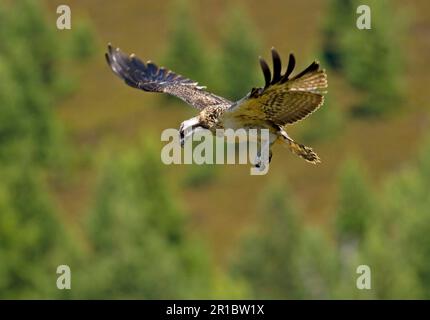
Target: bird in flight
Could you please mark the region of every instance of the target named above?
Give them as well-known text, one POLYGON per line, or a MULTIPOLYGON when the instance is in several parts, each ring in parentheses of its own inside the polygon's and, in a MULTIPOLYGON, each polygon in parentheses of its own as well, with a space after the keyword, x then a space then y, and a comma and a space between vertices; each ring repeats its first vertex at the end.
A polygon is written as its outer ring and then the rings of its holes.
POLYGON ((284 144, 295 154, 309 162, 315 164, 320 162, 318 155, 310 148, 294 141, 286 132, 286 126, 294 123, 305 118, 316 110, 323 104, 325 91, 327 87, 327 76, 324 69, 320 69, 319 63, 315 61, 305 69, 294 76, 290 77, 295 65, 294 55, 290 54, 286 71, 282 74, 282 66, 280 57, 277 51, 272 47, 273 75, 266 61, 260 57, 260 64, 265 80, 264 87, 252 88, 250 92, 241 99, 235 102, 206 91, 196 82, 157 65, 149 61, 144 63, 133 54, 127 55, 118 48, 114 49, 109 43, 106 59, 113 72, 123 80, 129 86, 149 92, 158 92, 170 94, 179 98, 200 111, 198 115, 182 123, 179 130, 181 145, 197 130, 208 129, 215 135, 216 129, 268 129, 270 133, 268 141, 263 141, 269 145, 269 156, 258 155, 254 166, 262 168, 271 161, 272 155, 271 147, 276 142, 284 144))

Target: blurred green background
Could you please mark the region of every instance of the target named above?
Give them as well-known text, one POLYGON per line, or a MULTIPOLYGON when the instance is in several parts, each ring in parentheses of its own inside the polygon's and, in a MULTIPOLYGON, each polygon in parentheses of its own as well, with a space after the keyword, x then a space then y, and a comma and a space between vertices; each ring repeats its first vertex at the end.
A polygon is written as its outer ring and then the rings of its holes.
POLYGON ((402 1, 367 0, 372 12, 372 30, 356 29, 358 0, 175 1, 28 0, 0 1, 0 298, 133 298, 152 299, 167 298, 354 299, 430 298, 430 157, 429 110, 430 2, 423 0, 402 1), (293 51, 301 69, 317 58, 328 71, 329 92, 326 104, 306 121, 288 128, 292 137, 315 148, 323 162, 315 167, 277 147, 267 176, 250 176, 248 165, 200 166, 195 165, 167 166, 160 162, 161 130, 176 127, 197 112, 175 99, 133 90, 114 77, 103 57, 108 42, 197 80, 210 90, 233 100, 242 97, 251 87, 264 84, 257 58, 260 54, 267 58, 274 45, 285 59, 293 51), (72 11, 72 30, 56 30, 56 7, 67 3, 72 11), (71 266, 72 290, 56 289, 56 267, 63 264, 71 266), (372 290, 356 289, 357 265, 369 265, 372 273, 372 290))

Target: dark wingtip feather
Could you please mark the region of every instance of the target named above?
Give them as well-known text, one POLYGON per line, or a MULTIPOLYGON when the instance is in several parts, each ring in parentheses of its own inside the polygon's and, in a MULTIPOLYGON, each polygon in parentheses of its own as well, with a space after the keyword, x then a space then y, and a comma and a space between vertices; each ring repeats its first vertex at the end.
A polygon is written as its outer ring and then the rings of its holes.
POLYGON ((296 63, 294 55, 291 52, 289 56, 289 60, 288 64, 287 69, 284 75, 282 76, 281 83, 284 83, 289 80, 288 79, 290 75, 294 69, 295 67, 295 63, 296 63))
POLYGON ((265 60, 260 56, 259 59, 262 70, 265 80, 265 88, 269 86, 271 79, 271 72, 269 67, 265 60))
POLYGON ((134 82, 134 86, 136 86, 135 82, 130 73, 129 74, 128 57, 122 52, 121 52, 119 48, 113 49, 111 43, 108 43, 108 51, 105 55, 106 60, 108 64, 111 69, 116 75, 124 80, 129 84, 134 82))
POLYGON ((110 41, 107 46, 107 52, 105 53, 105 57, 109 65, 109 67, 112 63, 111 59, 112 47, 110 41))
POLYGON ((320 66, 318 61, 315 61, 304 70, 298 74, 293 77, 292 79, 296 79, 301 77, 307 73, 316 71, 318 70, 320 66))
POLYGON ((273 84, 277 82, 281 79, 281 73, 282 65, 280 57, 278 53, 274 47, 272 47, 271 50, 272 54, 273 66, 273 78, 271 82, 271 84, 273 84))
POLYGON ((113 48, 111 43, 108 43, 108 54, 110 58, 111 62, 112 60, 112 56, 113 48))
POLYGON ((151 61, 147 61, 146 66, 147 66, 147 70, 149 74, 149 75, 154 76, 158 73, 158 66, 151 61))
POLYGON ((111 66, 111 61, 108 53, 105 53, 105 58, 109 66, 111 66))

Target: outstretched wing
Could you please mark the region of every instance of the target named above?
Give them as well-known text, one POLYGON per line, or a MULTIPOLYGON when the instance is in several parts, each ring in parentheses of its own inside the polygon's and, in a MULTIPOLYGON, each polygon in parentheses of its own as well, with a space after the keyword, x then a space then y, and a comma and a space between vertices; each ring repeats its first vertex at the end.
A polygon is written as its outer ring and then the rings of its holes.
POLYGON ((229 105, 233 104, 228 100, 203 90, 204 87, 198 86, 197 82, 193 81, 164 68, 160 67, 149 61, 145 63, 143 62, 133 54, 129 56, 123 52, 119 48, 113 49, 109 43, 106 58, 109 65, 115 74, 125 81, 129 86, 151 92, 163 92, 177 97, 189 104, 199 109, 203 109, 208 106, 222 104, 229 105))
POLYGON ((262 88, 253 88, 247 96, 237 104, 232 106, 229 110, 233 116, 245 119, 270 121, 278 125, 284 125, 293 123, 304 118, 321 106, 324 102, 323 89, 327 88, 327 76, 324 70, 321 70, 318 62, 314 62, 304 70, 290 79, 289 77, 295 66, 295 57, 290 53, 289 61, 286 72, 282 75, 281 72, 282 69, 281 60, 276 50, 272 47, 273 71, 273 78, 270 69, 266 62, 260 57, 260 63, 265 79, 265 86, 262 88))

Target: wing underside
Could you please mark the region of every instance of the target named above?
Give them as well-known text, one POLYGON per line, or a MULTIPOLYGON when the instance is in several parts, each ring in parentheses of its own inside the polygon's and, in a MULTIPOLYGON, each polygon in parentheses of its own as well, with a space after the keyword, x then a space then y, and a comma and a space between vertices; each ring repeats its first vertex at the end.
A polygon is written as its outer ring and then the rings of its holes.
POLYGON ((124 80, 127 85, 149 92, 157 92, 166 93, 177 97, 189 104, 199 109, 203 109, 208 106, 213 105, 226 104, 231 105, 230 101, 203 90, 204 87, 198 85, 198 83, 157 65, 149 61, 145 63, 134 55, 127 55, 118 48, 114 49, 109 43, 106 59, 113 72, 119 77, 124 80))

